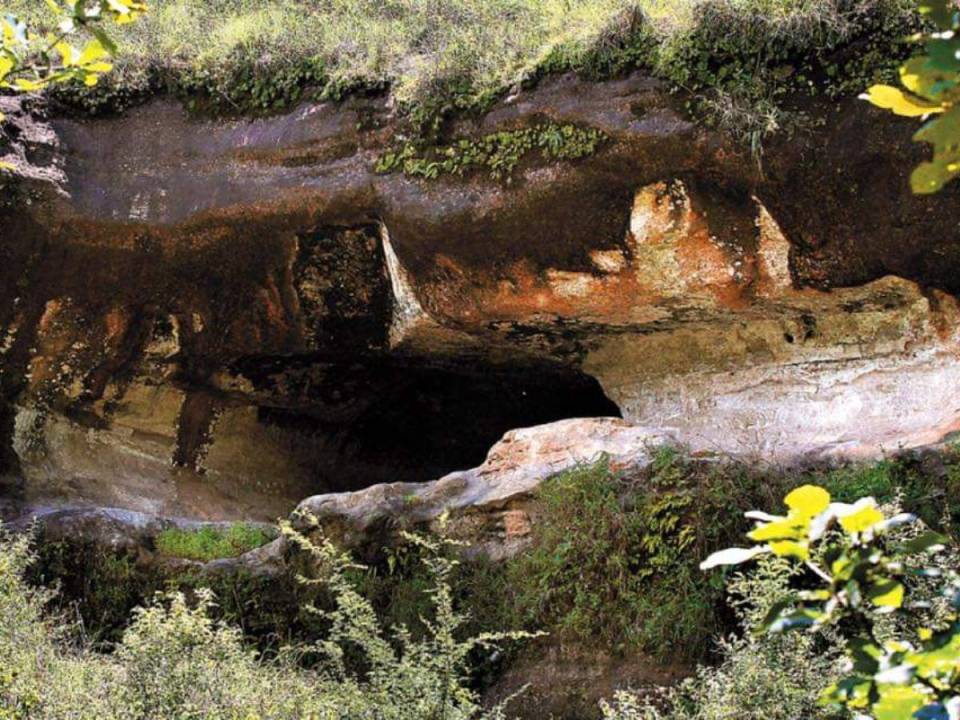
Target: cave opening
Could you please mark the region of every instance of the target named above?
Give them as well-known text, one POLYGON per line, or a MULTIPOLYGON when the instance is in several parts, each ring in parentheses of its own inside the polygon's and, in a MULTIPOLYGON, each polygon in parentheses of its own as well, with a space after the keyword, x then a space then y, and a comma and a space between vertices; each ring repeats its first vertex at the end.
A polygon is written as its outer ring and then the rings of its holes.
MULTIPOLYGON (((572 368, 541 363, 508 365, 494 365, 476 361, 452 364, 418 363, 389 357, 346 364, 307 363, 298 368, 287 365, 282 371, 284 388, 300 387, 297 406, 261 405, 258 409, 258 422, 297 439, 295 452, 311 474, 310 494, 356 490, 384 482, 416 482, 436 479, 448 473, 481 465, 492 446, 509 430, 578 417, 622 417, 619 408, 605 394, 596 379, 572 368)), ((243 369, 249 377, 253 368, 243 369)))

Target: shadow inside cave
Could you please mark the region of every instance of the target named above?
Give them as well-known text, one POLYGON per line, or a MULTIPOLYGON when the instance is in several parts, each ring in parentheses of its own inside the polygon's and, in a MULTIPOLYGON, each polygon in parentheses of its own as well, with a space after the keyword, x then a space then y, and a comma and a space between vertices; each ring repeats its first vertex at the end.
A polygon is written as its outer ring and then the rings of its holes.
POLYGON ((294 403, 262 403, 257 410, 257 422, 286 439, 289 448, 310 475, 311 494, 357 490, 382 482, 420 482, 480 465, 491 448, 507 431, 571 418, 588 417, 622 417, 619 408, 605 394, 596 379, 572 368, 549 364, 492 364, 481 362, 419 363, 411 359, 377 358, 347 364, 265 359, 246 359, 238 369, 259 384, 300 388, 294 403))

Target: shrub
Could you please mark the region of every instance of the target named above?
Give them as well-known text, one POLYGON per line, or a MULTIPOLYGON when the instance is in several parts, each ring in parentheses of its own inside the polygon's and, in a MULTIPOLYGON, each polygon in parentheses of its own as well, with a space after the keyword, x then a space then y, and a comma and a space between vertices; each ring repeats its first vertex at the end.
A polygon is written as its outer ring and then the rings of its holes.
MULTIPOLYGON (((458 639, 463 617, 455 610, 448 581, 453 564, 440 556, 427 560, 434 580, 428 592, 433 601, 426 638, 415 642, 402 627, 386 635, 369 603, 353 589, 345 574, 354 565, 325 540, 315 543, 287 528, 288 537, 317 561, 322 576, 310 581, 329 585, 336 600, 332 609, 322 613, 328 632, 312 644, 286 647, 272 660, 260 659, 244 646, 240 632, 208 617, 213 600, 211 594, 200 591, 198 604, 190 605, 182 594, 172 593, 137 611, 113 654, 98 654, 85 647, 67 646, 60 629, 67 625, 62 619, 46 620, 43 610, 50 596, 27 585, 22 575, 33 558, 26 540, 0 534, 0 717, 4 720, 46 720, 73 718, 105 720, 152 720, 159 717, 188 720, 381 718, 385 720, 479 720, 503 716, 499 709, 485 714, 466 682, 468 656, 476 647, 492 647, 508 636, 488 634, 463 641, 458 639), (347 650, 363 658, 363 671, 357 671, 343 661, 347 650), (301 660, 313 657, 312 669, 305 669, 301 660)), ((411 537, 411 542, 422 543, 428 557, 438 546, 411 537)))
POLYGON ((659 450, 649 473, 629 480, 616 474, 605 459, 558 475, 544 483, 538 494, 539 509, 530 551, 515 558, 507 569, 508 583, 519 615, 529 627, 539 627, 556 634, 619 651, 640 650, 664 658, 697 658, 708 649, 709 638, 723 626, 722 581, 701 578, 694 559, 735 537, 744 526, 734 510, 762 492, 760 478, 730 464, 685 462, 673 449, 659 450))
POLYGON ((926 556, 942 551, 949 539, 933 530, 915 534, 907 540, 897 537, 899 528, 918 526, 916 515, 884 512, 873 497, 865 497, 852 504, 831 502, 830 493, 817 486, 807 485, 790 492, 784 500, 788 511, 783 517, 755 511, 749 514, 758 524, 748 535, 755 545, 717 552, 701 564, 703 568, 739 564, 764 554, 785 559, 806 581, 789 587, 758 625, 761 631, 770 634, 800 629, 836 631, 847 639, 845 673, 820 694, 819 704, 862 715, 868 712, 878 720, 904 720, 908 718, 948 718, 960 711, 960 575, 955 568, 931 567, 926 556), (921 622, 929 602, 914 606, 907 602, 912 579, 933 578, 941 583, 946 606, 940 626, 921 622), (881 633, 880 615, 900 613, 917 626, 909 635, 890 638, 881 633))
MULTIPOLYGON (((848 668, 846 626, 819 625, 804 633, 756 633, 757 628, 777 617, 783 600, 798 587, 810 587, 809 572, 787 558, 768 554, 760 557, 749 571, 732 574, 727 584, 730 604, 735 608, 740 626, 740 634, 719 640, 719 663, 698 668, 695 675, 675 687, 618 693, 612 701, 601 704, 605 720, 802 720, 827 720, 852 717, 843 708, 820 701, 843 677, 848 668)), ((921 626, 942 630, 949 627, 953 610, 941 593, 939 577, 957 568, 958 554, 954 551, 936 557, 934 573, 909 575, 904 582, 913 601, 911 613, 889 614, 868 608, 868 619, 881 642, 896 642, 898 638, 916 637, 921 626)), ((887 539, 894 544, 916 542, 927 532, 919 525, 891 530, 887 539)), ((881 508, 885 517, 896 517, 901 511, 895 501, 881 508)), ((909 715, 901 715, 896 720, 908 720, 909 715)), ((814 562, 825 561, 819 553, 814 562)))

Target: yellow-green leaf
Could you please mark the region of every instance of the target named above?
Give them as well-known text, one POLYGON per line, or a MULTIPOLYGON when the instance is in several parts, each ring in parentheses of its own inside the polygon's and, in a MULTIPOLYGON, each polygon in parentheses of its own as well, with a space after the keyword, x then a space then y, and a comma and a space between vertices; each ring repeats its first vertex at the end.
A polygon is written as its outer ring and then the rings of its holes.
POLYGON ((943 112, 945 108, 941 105, 930 103, 891 86, 883 85, 874 85, 862 97, 878 107, 890 110, 897 115, 909 117, 918 117, 934 113, 943 112))
POLYGON ((937 192, 943 188, 945 184, 955 178, 960 172, 960 167, 953 168, 949 165, 933 162, 925 162, 917 166, 911 174, 911 186, 914 193, 921 194, 929 194, 937 192))
POLYGON ((773 540, 798 540, 803 538, 806 533, 805 527, 801 526, 798 527, 797 523, 789 520, 773 522, 762 525, 756 528, 748 534, 749 538, 755 541, 761 542, 773 540))
POLYGON ((71 67, 77 64, 80 52, 70 44, 66 42, 59 42, 54 46, 56 51, 60 54, 62 63, 64 67, 71 67))
POLYGON ((99 39, 94 38, 86 44, 77 62, 80 65, 88 65, 109 56, 109 52, 104 46, 99 39))
POLYGON ((831 499, 830 494, 824 489, 818 486, 810 485, 805 485, 790 492, 784 499, 785 505, 803 517, 811 518, 827 509, 831 499))
POLYGON ((42 89, 45 84, 41 81, 35 81, 22 78, 18 78, 14 82, 15 87, 20 90, 28 92, 36 91, 42 89))
POLYGON ((938 71, 931 67, 926 56, 921 55, 908 60, 899 68, 901 84, 912 94, 934 103, 938 102, 940 98, 951 85, 954 78, 951 74, 938 71))
POLYGON ((809 550, 806 543, 804 543, 788 540, 782 541, 774 541, 769 543, 770 550, 776 555, 782 557, 792 557, 804 561, 809 559, 809 550))
POLYGON ((878 720, 909 720, 921 708, 927 704, 927 696, 913 686, 888 685, 879 687, 880 698, 872 707, 874 717, 878 720))
POLYGON ((865 505, 864 507, 850 514, 840 518, 840 524, 847 533, 852 534, 856 534, 864 532, 880 522, 882 522, 884 518, 883 514, 874 506, 870 505, 865 505))
POLYGON ((877 584, 871 590, 869 594, 871 600, 877 607, 894 609, 902 607, 904 598, 904 586, 900 583, 896 581, 886 581, 877 584))

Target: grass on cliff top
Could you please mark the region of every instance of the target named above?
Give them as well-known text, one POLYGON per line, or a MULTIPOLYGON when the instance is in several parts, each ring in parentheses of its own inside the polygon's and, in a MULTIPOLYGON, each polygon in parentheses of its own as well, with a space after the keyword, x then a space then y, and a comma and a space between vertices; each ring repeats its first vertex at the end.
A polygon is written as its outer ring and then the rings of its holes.
MULTIPOLYGON (((334 97, 357 87, 390 87, 396 102, 430 117, 449 109, 481 107, 494 96, 544 73, 575 69, 600 78, 637 66, 647 67, 679 88, 710 92, 703 109, 722 122, 768 128, 776 124, 778 93, 821 85, 860 91, 872 75, 890 70, 900 42, 917 19, 912 0, 318 0, 150 0, 151 12, 143 19, 118 31, 123 59, 96 91, 74 90, 80 104, 90 110, 117 109, 164 86, 193 101, 202 96, 221 110, 276 110, 298 100, 306 87, 320 87, 334 97), (853 51, 837 60, 835 50, 846 47, 853 51)), ((48 17, 43 3, 36 0, 3 0, 3 8, 41 28, 48 17)))
POLYGON ((208 561, 221 558, 236 557, 266 544, 277 536, 260 526, 237 522, 226 527, 208 526, 196 529, 171 528, 163 531, 157 536, 156 545, 158 552, 166 556, 199 561, 208 561))

